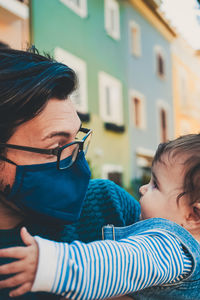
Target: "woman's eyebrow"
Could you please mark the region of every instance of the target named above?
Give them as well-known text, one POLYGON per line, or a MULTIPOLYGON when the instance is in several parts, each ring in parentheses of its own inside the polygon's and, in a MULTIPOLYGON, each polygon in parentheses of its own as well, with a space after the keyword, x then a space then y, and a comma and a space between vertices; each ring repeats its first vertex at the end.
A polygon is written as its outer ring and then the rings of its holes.
POLYGON ((47 140, 45 139, 50 139, 57 136, 68 138, 70 137, 70 133, 62 131, 55 131, 53 132, 52 132, 43 138, 42 137, 42 141, 47 140))
MULTIPOLYGON (((69 138, 71 134, 69 132, 61 131, 54 131, 52 132, 43 138, 42 137, 42 141, 47 140, 45 139, 50 139, 57 136, 68 138, 69 138)), ((77 133, 79 132, 82 126, 82 124, 81 122, 79 129, 78 128, 77 133)))

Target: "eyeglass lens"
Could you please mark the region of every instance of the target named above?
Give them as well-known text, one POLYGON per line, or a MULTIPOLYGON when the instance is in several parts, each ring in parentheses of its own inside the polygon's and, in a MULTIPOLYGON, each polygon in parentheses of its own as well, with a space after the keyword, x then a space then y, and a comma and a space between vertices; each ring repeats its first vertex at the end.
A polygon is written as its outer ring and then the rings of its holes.
MULTIPOLYGON (((70 167, 73 164, 77 157, 79 151, 80 145, 81 144, 73 144, 63 149, 61 153, 59 165, 59 169, 62 169, 70 167), (68 157, 70 159, 65 159, 68 157)), ((87 153, 91 138, 91 133, 85 140, 83 144, 83 149, 82 149, 85 155, 87 153)))
POLYGON ((76 159, 77 155, 79 151, 79 144, 72 144, 72 145, 67 147, 62 150, 59 163, 59 168, 62 169, 69 167, 73 164, 76 159), (69 159, 66 159, 67 158, 69 159))

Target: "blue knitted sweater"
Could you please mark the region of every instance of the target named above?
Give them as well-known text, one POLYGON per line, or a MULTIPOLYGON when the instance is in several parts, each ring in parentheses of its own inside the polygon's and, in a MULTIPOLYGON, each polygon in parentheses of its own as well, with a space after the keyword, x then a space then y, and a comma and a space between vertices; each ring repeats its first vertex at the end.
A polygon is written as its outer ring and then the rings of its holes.
POLYGON ((83 208, 79 221, 76 222, 70 225, 66 225, 62 233, 61 240, 69 243, 74 240, 80 240, 84 242, 88 242, 102 239, 102 227, 108 224, 112 224, 116 226, 127 226, 136 222, 139 220, 140 212, 140 206, 138 202, 128 193, 124 189, 117 185, 113 182, 109 180, 98 179, 94 179, 89 181, 90 182, 83 208))

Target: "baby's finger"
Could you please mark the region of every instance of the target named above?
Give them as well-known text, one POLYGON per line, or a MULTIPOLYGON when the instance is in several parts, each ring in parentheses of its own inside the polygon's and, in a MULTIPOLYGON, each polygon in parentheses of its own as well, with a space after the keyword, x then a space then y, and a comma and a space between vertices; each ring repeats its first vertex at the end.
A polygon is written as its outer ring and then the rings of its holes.
POLYGON ((24 244, 28 246, 34 244, 32 243, 36 243, 34 238, 30 235, 25 227, 22 227, 20 233, 22 240, 24 243, 24 244))
POLYGON ((26 282, 27 282, 27 274, 23 273, 19 273, 21 274, 18 274, 7 279, 0 281, 0 289, 5 288, 17 287, 17 286, 21 285, 26 282))
POLYGON ((15 297, 20 296, 30 291, 32 286, 33 285, 29 282, 26 282, 16 289, 12 290, 9 294, 10 297, 15 297))
POLYGON ((0 267, 0 275, 11 274, 18 273, 24 270, 25 268, 25 261, 20 261, 22 260, 14 262, 8 264, 2 265, 0 267))
POLYGON ((0 257, 15 258, 21 259, 21 258, 25 257, 26 253, 26 247, 12 247, 10 248, 0 249, 0 257))

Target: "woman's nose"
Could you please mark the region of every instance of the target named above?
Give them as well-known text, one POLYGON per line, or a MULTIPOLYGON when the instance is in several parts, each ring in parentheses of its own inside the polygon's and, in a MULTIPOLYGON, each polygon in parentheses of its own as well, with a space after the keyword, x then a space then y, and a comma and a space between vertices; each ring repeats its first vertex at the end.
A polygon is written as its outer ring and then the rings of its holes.
POLYGON ((144 185, 139 188, 139 191, 142 196, 146 193, 148 185, 148 184, 144 185))

